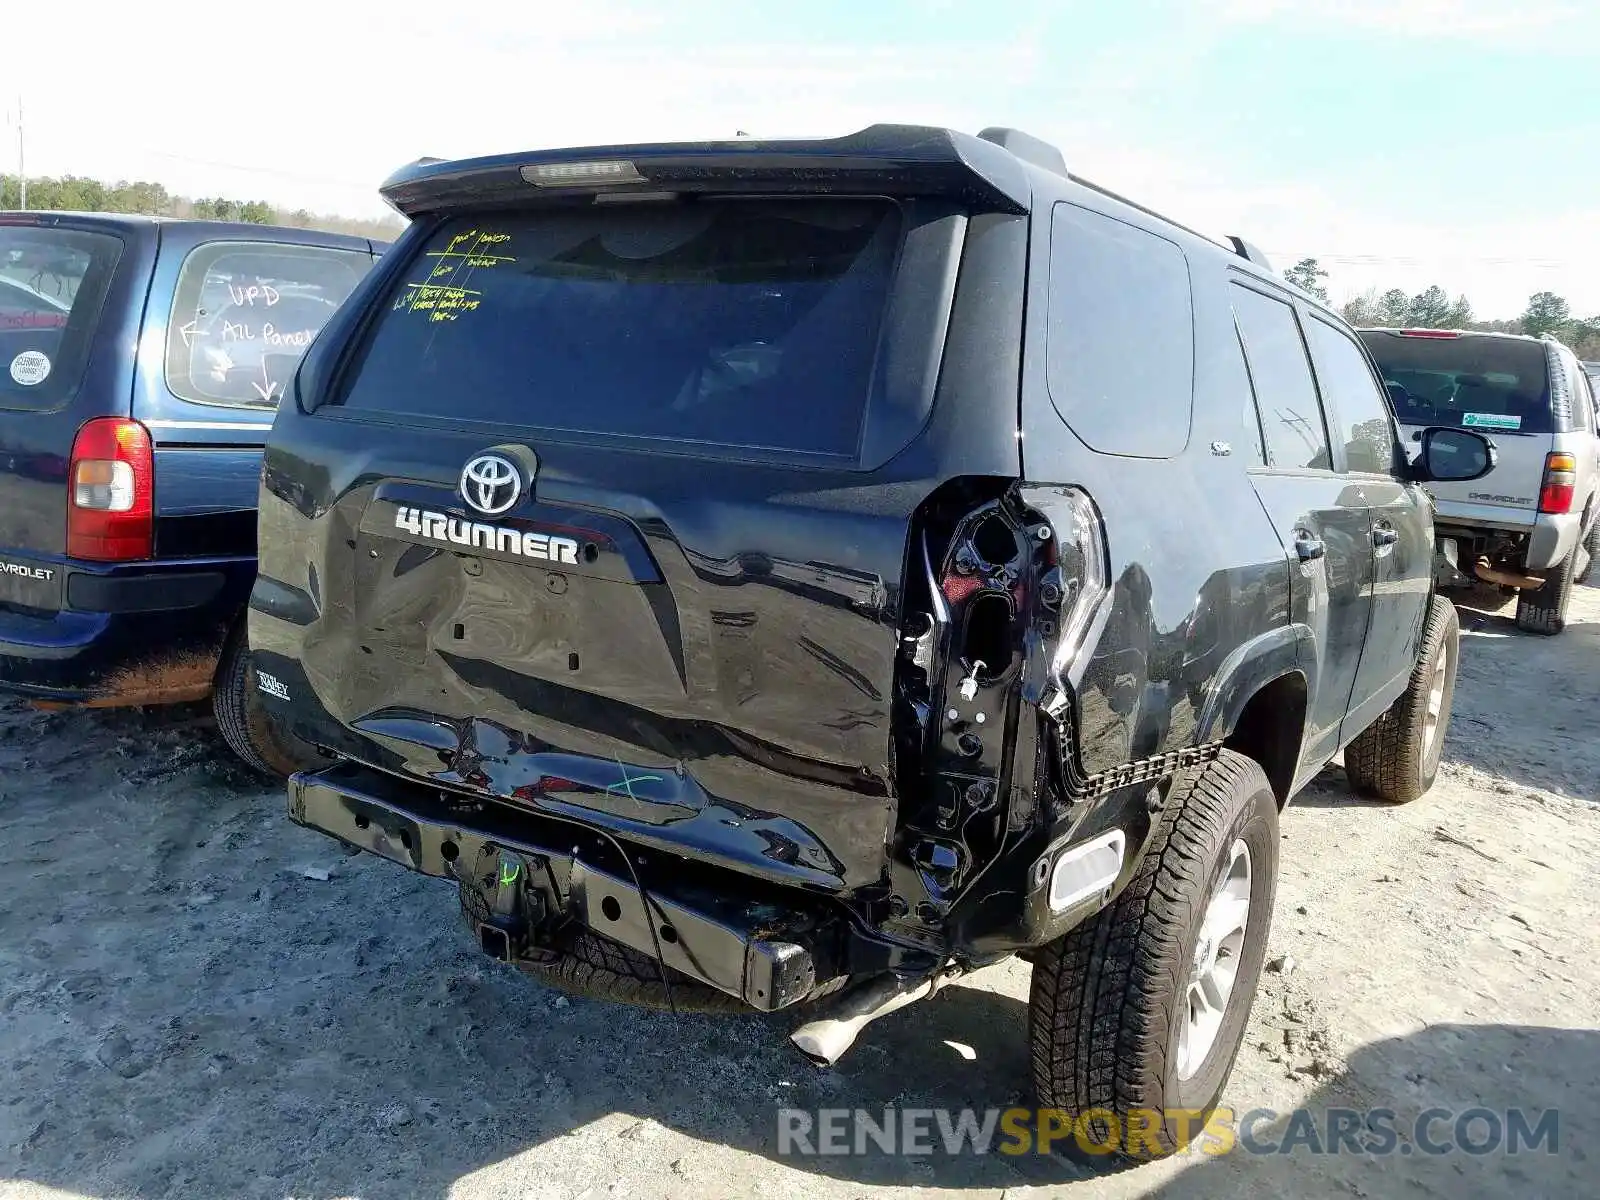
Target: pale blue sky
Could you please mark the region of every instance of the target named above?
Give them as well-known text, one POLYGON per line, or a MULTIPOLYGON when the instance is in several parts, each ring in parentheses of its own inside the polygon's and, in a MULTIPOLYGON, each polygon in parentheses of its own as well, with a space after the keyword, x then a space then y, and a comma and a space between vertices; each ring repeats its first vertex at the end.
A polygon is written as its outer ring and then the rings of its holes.
MULTIPOLYGON (((1027 0, 835 0, 780 4, 709 0, 591 0, 563 5, 495 0, 452 7, 425 0, 393 0, 377 19, 330 0, 281 0, 268 6, 213 6, 158 21, 117 21, 114 41, 86 6, 30 6, 7 17, 8 44, 65 46, 64 55, 7 57, 0 88, 25 97, 30 172, 152 176, 191 194, 229 194, 354 213, 374 212, 375 186, 393 166, 422 154, 452 155, 593 142, 757 133, 838 133, 877 121, 1016 125, 1060 144, 1072 169, 1213 233, 1242 232, 1286 266, 1302 254, 1322 257, 1336 298, 1376 285, 1465 291, 1481 315, 1516 315, 1534 289, 1561 291, 1581 313, 1600 313, 1600 0, 1531 0, 1520 7, 1487 0, 1212 0, 1126 0, 1097 4, 1027 0), (135 79, 111 94, 89 81, 135 79)), ((10 149, 0 151, 0 170, 15 170, 10 149)))

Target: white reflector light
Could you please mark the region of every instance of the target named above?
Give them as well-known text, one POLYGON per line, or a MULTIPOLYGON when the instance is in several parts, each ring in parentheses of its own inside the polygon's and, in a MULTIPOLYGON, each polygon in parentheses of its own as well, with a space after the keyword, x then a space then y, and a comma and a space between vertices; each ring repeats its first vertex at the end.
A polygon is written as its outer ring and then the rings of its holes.
POLYGON ((108 512, 126 512, 132 509, 136 493, 134 472, 131 464, 121 461, 93 460, 81 460, 76 463, 72 503, 79 509, 108 512))
POLYGON ((1053 912, 1063 912, 1084 900, 1103 892, 1114 884, 1122 869, 1126 838, 1123 830, 1114 830, 1090 841, 1064 851, 1055 863, 1050 880, 1049 905, 1053 912))
POLYGON ((521 177, 528 183, 543 187, 564 187, 638 183, 645 182, 645 177, 641 175, 632 162, 624 160, 546 163, 525 165, 520 170, 521 177))

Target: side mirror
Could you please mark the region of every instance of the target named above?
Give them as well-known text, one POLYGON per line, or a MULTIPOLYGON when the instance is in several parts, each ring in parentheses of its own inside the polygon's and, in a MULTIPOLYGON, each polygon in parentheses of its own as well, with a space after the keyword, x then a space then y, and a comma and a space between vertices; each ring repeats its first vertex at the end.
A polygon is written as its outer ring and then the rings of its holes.
POLYGON ((1417 466, 1423 481, 1464 482, 1482 478, 1496 466, 1498 457, 1495 445, 1484 435, 1460 428, 1433 427, 1421 432, 1422 447, 1417 466))

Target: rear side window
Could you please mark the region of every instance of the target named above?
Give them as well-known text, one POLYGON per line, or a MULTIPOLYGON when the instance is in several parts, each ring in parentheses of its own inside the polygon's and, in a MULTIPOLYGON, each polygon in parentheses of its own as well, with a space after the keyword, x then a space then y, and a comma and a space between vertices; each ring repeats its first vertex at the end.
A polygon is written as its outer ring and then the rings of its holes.
POLYGON ((340 403, 350 409, 433 416, 673 443, 844 456, 856 456, 899 239, 899 210, 885 201, 761 200, 534 211, 457 218, 441 223, 400 277, 348 378, 340 403))
POLYGON ((1235 315, 1244 346, 1271 465, 1282 469, 1332 469, 1323 416, 1297 318, 1290 304, 1236 284, 1230 286, 1235 315))
POLYGON ((1542 433, 1552 432, 1550 366, 1543 342, 1486 336, 1422 337, 1368 330, 1361 335, 1379 365, 1400 423, 1418 426, 1447 426, 1542 433))
POLYGON ((49 409, 64 403, 80 385, 109 285, 124 246, 115 235, 50 227, 0 226, 0 409, 49 409))
POLYGON ((1385 474, 1394 470, 1394 431, 1386 404, 1364 351, 1352 338, 1322 320, 1311 319, 1307 330, 1330 421, 1335 423, 1346 450, 1347 468, 1352 471, 1385 474))
POLYGON ((1157 458, 1175 457, 1188 444, 1193 384, 1193 316, 1189 274, 1185 257, 1178 245, 1138 228, 1073 205, 1056 204, 1052 218, 1051 267, 1047 345, 1047 386, 1059 414, 1089 447, 1104 453, 1157 458))
POLYGON ((1592 432, 1596 428, 1595 405, 1594 395, 1589 376, 1581 370, 1575 377, 1574 397, 1575 401, 1575 423, 1577 428, 1585 432, 1592 432))
POLYGON ((306 347, 371 266, 371 256, 364 252, 318 247, 246 242, 213 242, 196 247, 186 258, 180 272, 167 332, 166 371, 168 388, 178 397, 195 403, 274 408, 306 347))
POLYGON ((1238 353, 1225 352, 1219 360, 1222 368, 1227 374, 1227 382, 1232 391, 1241 398, 1241 431, 1249 466, 1263 466, 1267 464, 1266 448, 1263 438, 1261 420, 1251 386, 1249 371, 1245 357, 1242 331, 1238 330, 1236 321, 1234 346, 1238 353))

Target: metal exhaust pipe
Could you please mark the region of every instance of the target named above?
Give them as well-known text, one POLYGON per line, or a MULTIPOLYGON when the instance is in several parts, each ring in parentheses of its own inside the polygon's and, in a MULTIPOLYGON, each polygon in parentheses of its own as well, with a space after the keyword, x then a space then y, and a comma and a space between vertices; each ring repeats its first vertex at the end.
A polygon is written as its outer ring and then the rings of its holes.
POLYGON ((875 977, 843 993, 828 1006, 826 1015, 805 1023, 790 1035, 791 1042, 814 1064, 824 1067, 832 1066, 850 1049, 865 1026, 879 1018, 929 996, 965 972, 953 966, 927 975, 908 979, 890 974, 875 977))
POLYGON ((1492 567, 1487 557, 1480 557, 1473 566, 1474 574, 1483 581, 1499 585, 1525 590, 1536 590, 1544 586, 1546 581, 1542 578, 1503 571, 1492 567))

